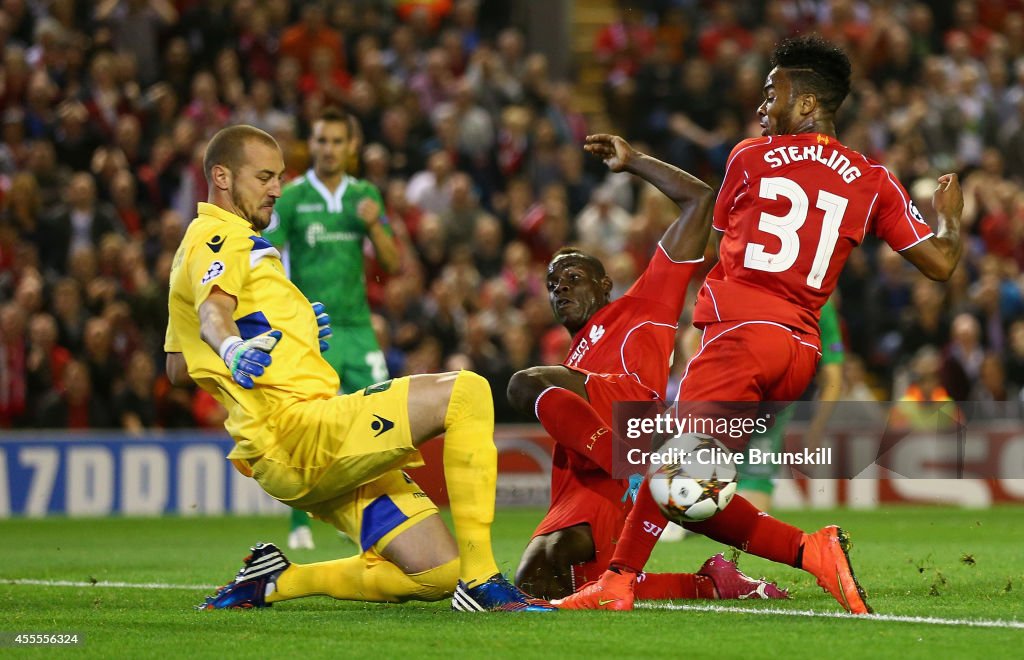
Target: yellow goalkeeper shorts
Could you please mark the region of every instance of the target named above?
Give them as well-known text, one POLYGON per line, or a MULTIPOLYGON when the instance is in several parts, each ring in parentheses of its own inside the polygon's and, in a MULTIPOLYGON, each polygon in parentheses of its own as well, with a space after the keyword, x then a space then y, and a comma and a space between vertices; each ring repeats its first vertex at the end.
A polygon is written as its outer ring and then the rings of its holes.
POLYGON ((271 496, 295 508, 310 511, 316 504, 334 500, 400 467, 422 465, 422 458, 412 443, 408 414, 409 378, 399 378, 372 386, 353 394, 293 403, 274 414, 273 422, 275 439, 263 456, 251 463, 252 476, 271 496))
POLYGON ((396 536, 430 515, 438 513, 438 508, 433 502, 410 477, 400 470, 393 470, 345 495, 315 505, 308 510, 312 516, 329 524, 342 531, 359 544, 363 552, 369 551, 376 545, 380 551, 396 536))

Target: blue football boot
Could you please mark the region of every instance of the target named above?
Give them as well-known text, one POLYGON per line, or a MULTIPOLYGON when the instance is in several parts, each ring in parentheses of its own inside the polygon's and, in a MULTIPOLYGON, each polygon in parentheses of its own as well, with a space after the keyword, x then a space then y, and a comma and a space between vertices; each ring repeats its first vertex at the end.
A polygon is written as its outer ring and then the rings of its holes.
POLYGON ((221 588, 212 596, 207 597, 203 604, 196 606, 199 610, 222 609, 242 609, 270 607, 271 603, 266 602, 266 596, 273 592, 277 579, 291 564, 274 543, 259 543, 251 549, 251 554, 245 558, 243 567, 239 570, 234 580, 221 588))
POLYGON ((460 579, 452 599, 452 610, 466 612, 507 611, 520 611, 543 612, 558 610, 546 601, 530 597, 512 584, 500 573, 485 582, 470 588, 460 579))

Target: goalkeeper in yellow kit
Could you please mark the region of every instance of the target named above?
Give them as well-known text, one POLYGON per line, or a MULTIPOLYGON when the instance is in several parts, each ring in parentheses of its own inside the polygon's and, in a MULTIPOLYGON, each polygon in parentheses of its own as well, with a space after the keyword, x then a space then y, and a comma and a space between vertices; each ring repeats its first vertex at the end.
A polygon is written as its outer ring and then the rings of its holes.
POLYGON ((312 595, 367 601, 439 600, 452 594, 452 609, 467 611, 545 611, 554 609, 514 588, 498 571, 491 550, 490 527, 493 520, 496 467, 491 396, 485 379, 468 371, 393 379, 351 395, 338 395, 338 375, 319 354, 323 329, 310 303, 285 276, 278 251, 259 233, 268 226, 280 190, 284 164, 281 150, 270 134, 241 124, 220 130, 209 142, 204 160, 209 202, 199 204, 197 217, 189 226, 173 261, 169 299, 169 321, 165 343, 168 376, 174 384, 193 379, 228 409, 227 430, 236 443, 228 459, 278 501, 308 511, 359 541, 362 552, 353 557, 307 565, 292 564, 274 544, 257 544, 234 579, 199 606, 203 609, 263 607, 282 600, 312 595), (436 506, 399 468, 421 464, 417 446, 444 432, 443 460, 455 530, 454 540, 441 520, 436 506))

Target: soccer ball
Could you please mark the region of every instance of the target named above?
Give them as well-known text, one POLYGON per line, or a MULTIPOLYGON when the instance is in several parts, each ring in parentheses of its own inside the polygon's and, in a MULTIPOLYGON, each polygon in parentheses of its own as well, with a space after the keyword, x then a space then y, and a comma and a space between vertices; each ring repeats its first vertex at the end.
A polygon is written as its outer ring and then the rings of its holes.
POLYGON ((703 521, 710 518, 729 504, 737 489, 735 465, 727 460, 731 453, 722 443, 707 434, 687 433, 669 439, 655 454, 663 460, 657 463, 653 461, 648 472, 648 486, 653 497, 664 515, 671 521, 678 523, 703 521))

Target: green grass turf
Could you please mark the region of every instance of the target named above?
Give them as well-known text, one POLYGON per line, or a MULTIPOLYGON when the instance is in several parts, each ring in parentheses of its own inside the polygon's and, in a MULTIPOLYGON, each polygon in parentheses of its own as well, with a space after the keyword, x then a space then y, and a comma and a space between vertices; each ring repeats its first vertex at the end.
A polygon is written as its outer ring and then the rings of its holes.
MULTIPOLYGON (((579 612, 527 615, 470 615, 448 612, 448 603, 389 605, 339 602, 320 597, 282 603, 269 610, 197 612, 190 607, 203 599, 204 591, 16 585, 3 580, 19 579, 218 585, 233 576, 250 544, 258 540, 285 541, 287 520, 283 518, 76 519, 0 520, 0 632, 83 632, 85 644, 68 652, 87 657, 363 657, 478 657, 694 657, 701 652, 723 657, 843 658, 848 657, 1019 656, 1024 630, 722 612, 639 610, 628 613, 579 612)), ((1024 621, 1024 508, 1008 508, 974 511, 940 508, 891 508, 878 511, 781 512, 780 517, 807 530, 836 521, 852 532, 854 566, 876 612, 910 616, 1024 621)), ((790 601, 725 603, 754 610, 766 607, 836 612, 840 607, 804 573, 743 554, 739 565, 750 575, 766 575, 792 590, 790 601)), ((495 551, 502 569, 511 574, 540 510, 501 510, 494 529, 495 551)), ((697 536, 680 543, 660 544, 647 569, 692 571, 721 546, 697 536)), ((317 550, 288 553, 293 560, 307 562, 351 554, 356 548, 317 522, 317 550)), ((54 655, 53 647, 32 650, 0 648, 0 655, 54 655)))

